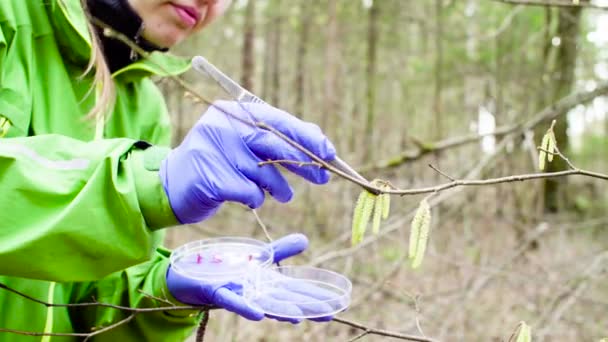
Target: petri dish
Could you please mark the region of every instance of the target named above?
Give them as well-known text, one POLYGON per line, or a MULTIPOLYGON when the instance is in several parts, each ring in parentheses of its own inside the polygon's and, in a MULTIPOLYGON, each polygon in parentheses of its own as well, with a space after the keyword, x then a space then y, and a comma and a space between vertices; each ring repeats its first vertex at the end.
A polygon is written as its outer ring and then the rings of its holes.
POLYGON ((281 266, 272 268, 264 269, 257 271, 244 288, 244 297, 248 304, 258 307, 268 315, 277 317, 292 318, 316 318, 334 315, 346 309, 350 304, 352 288, 352 284, 349 279, 342 275, 329 270, 306 266, 281 266))
POLYGON ((194 241, 183 245, 174 250, 170 257, 172 270, 182 275, 190 278, 208 281, 227 281, 244 278, 256 274, 258 269, 269 267, 274 259, 273 250, 269 244, 254 239, 239 237, 221 237, 194 241))

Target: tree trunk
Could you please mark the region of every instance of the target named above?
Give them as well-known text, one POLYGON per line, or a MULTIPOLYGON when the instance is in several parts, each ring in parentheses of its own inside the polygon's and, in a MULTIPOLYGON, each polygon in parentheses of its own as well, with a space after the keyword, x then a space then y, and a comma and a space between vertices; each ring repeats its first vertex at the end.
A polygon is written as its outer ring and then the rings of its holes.
POLYGON ((434 71, 435 69, 434 78, 434 95, 433 108, 435 127, 434 131, 435 133, 433 139, 438 140, 443 137, 441 117, 442 109, 442 94, 443 84, 442 80, 443 76, 443 72, 442 68, 443 64, 443 48, 442 44, 443 36, 442 29, 443 31, 442 20, 442 0, 435 0, 435 27, 436 31, 435 42, 435 62, 434 71))
POLYGON ((372 150, 374 145, 373 138, 375 114, 376 84, 376 67, 378 28, 378 17, 379 13, 378 4, 379 1, 373 1, 369 11, 368 33, 367 52, 367 59, 366 80, 367 84, 366 99, 366 120, 365 137, 367 141, 366 146, 365 156, 364 160, 368 162, 371 158, 372 150))
POLYGON ((303 117, 305 110, 304 105, 305 89, 306 59, 308 52, 309 36, 311 20, 311 7, 308 1, 302 2, 300 7, 301 11, 301 18, 298 36, 299 37, 297 50, 295 58, 296 62, 296 75, 295 82, 296 96, 294 109, 295 115, 301 118, 303 117))
POLYGON ((325 74, 323 100, 323 115, 321 119, 321 126, 326 130, 334 126, 331 119, 336 117, 338 98, 337 92, 337 79, 339 63, 338 62, 338 34, 337 1, 328 1, 328 13, 327 32, 326 34, 327 40, 325 52, 325 74))
POLYGON ((275 0, 270 4, 275 7, 276 13, 273 21, 272 30, 273 39, 272 40, 272 58, 271 67, 272 65, 271 90, 270 98, 272 104, 277 107, 280 107, 280 81, 281 59, 281 37, 282 23, 281 0, 275 0))
MULTIPOLYGON (((577 44, 580 28, 581 8, 561 8, 559 11, 559 21, 556 36, 560 38, 560 43, 557 49, 554 67, 550 78, 553 83, 552 92, 552 103, 571 92, 574 84, 574 74, 576 65, 577 51, 577 44)), ((556 212, 561 208, 567 207, 567 197, 562 185, 566 184, 566 179, 549 179, 544 182, 545 208, 545 212, 556 212)), ((569 148, 569 141, 567 133, 568 123, 565 117, 557 122, 554 129, 557 145, 564 153, 569 148)), ((555 157, 552 163, 548 163, 547 172, 551 172, 565 169, 568 167, 565 161, 555 157)), ((545 127, 549 128, 549 122, 545 127)))
POLYGON ((254 47, 255 25, 255 4, 256 0, 249 0, 246 9, 243 40, 242 59, 242 72, 241 83, 243 87, 253 92, 254 92, 253 86, 254 72, 254 47))

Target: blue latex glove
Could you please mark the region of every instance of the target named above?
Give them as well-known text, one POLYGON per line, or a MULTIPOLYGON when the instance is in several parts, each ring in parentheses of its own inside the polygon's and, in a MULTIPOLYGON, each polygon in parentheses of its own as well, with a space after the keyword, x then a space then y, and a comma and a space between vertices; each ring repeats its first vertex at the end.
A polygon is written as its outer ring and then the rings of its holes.
MULTIPOLYGON (((287 202, 293 197, 293 191, 283 176, 274 165, 259 166, 260 162, 272 160, 287 160, 299 162, 311 162, 310 158, 271 132, 246 124, 223 112, 219 108, 249 122, 253 120, 266 123, 306 148, 322 159, 328 161, 335 159, 335 147, 315 124, 304 122, 285 112, 265 104, 243 103, 224 101, 215 102, 194 126, 180 145, 169 153, 168 157, 163 161, 159 172, 162 183, 174 213, 181 224, 199 222, 213 215, 224 201, 232 201, 239 202, 253 208, 258 208, 263 204, 266 191, 280 202, 287 202)), ((289 170, 316 184, 328 183, 329 174, 327 170, 311 165, 282 164, 289 170)))
MULTIPOLYGON (((290 312, 296 315, 302 313, 327 312, 326 304, 321 303, 317 306, 308 304, 305 308, 279 301, 286 298, 307 297, 317 299, 325 298, 324 289, 309 286, 292 289, 288 289, 257 302, 260 307, 249 306, 242 296, 243 285, 235 281, 213 282, 207 282, 186 277, 174 271, 169 267, 166 278, 167 287, 172 295, 182 303, 190 305, 214 305, 235 313, 247 319, 258 321, 263 319, 265 315, 262 309, 274 308, 280 312, 290 312)), ((299 254, 308 247, 308 239, 303 234, 291 234, 271 243, 274 253, 274 263, 279 262, 284 259, 299 254)), ((280 321, 287 321, 293 323, 300 323, 300 319, 266 316, 280 321)), ((316 321, 329 321, 334 317, 329 316, 312 319, 316 321)))

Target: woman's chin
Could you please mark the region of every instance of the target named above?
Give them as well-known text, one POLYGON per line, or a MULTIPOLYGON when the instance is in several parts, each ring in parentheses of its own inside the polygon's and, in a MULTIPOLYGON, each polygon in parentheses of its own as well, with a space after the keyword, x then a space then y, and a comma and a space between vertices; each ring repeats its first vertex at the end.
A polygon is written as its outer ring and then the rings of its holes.
POLYGON ((188 35, 181 30, 177 29, 173 29, 169 30, 166 29, 161 32, 148 32, 148 34, 144 34, 144 38, 150 42, 162 48, 170 48, 174 46, 183 40, 188 35))

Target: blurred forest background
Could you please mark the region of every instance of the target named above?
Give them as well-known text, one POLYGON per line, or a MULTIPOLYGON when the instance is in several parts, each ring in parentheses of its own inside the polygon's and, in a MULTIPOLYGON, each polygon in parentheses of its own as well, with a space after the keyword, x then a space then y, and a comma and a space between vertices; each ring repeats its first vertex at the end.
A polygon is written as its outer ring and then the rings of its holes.
MULTIPOLYGON (((588 101, 573 100, 564 108, 557 106, 556 138, 561 151, 579 168, 608 173, 608 95, 608 53, 608 1, 545 0, 566 6, 529 6, 532 0, 235 0, 227 14, 203 33, 179 47, 177 53, 188 56, 200 54, 269 103, 319 125, 334 142, 341 156, 369 178, 383 178, 404 190, 450 182, 427 166, 432 164, 454 178, 482 179, 537 172, 537 147, 551 121, 521 127, 563 97, 576 92, 593 92, 588 101)), ((351 214, 361 187, 334 176, 327 186, 315 186, 290 176, 297 197, 283 206, 270 199, 258 212, 274 238, 293 231, 307 234, 312 244, 307 252, 289 263, 314 265, 343 273, 353 281, 353 305, 339 316, 357 321, 369 327, 429 336, 441 341, 507 341, 520 320, 532 326, 533 341, 595 341, 608 336, 608 187, 606 181, 582 176, 453 189, 442 192, 431 200, 433 218, 428 251, 421 269, 411 270, 406 259, 411 217, 423 196, 393 197, 391 214, 378 236, 369 235, 359 247, 350 248, 351 214)), ((296 326, 269 320, 254 324, 231 314, 213 311, 207 334, 210 341, 348 341, 362 332, 335 322, 323 324, 305 322, 296 326)), ((215 217, 199 225, 170 232, 167 243, 171 248, 198 238, 232 235, 266 238, 251 211, 230 203, 215 217)), ((161 81, 175 124, 174 144, 178 143, 204 110, 170 80, 161 81)), ((209 99, 223 98, 221 90, 193 71, 184 77, 209 99)), ((563 170, 569 167, 557 157, 548 170, 563 170)), ((367 335, 361 340, 378 341, 389 338, 367 335)))

